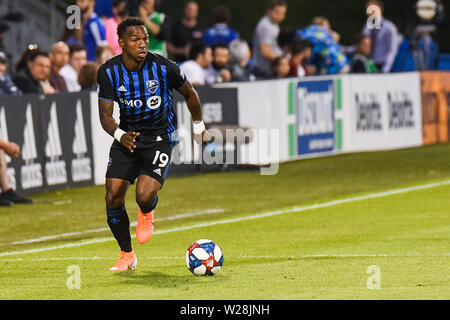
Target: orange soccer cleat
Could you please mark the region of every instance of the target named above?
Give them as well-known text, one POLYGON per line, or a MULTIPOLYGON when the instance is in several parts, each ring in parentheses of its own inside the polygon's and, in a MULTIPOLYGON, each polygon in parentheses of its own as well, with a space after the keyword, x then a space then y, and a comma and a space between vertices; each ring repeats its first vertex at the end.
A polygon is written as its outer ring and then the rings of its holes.
POLYGON ((150 239, 152 236, 154 228, 154 211, 151 212, 147 214, 143 214, 141 210, 139 210, 138 223, 136 229, 136 238, 138 242, 138 243, 143 244, 147 243, 150 239))
POLYGON ((134 251, 127 253, 122 251, 120 255, 117 263, 111 268, 109 270, 113 272, 121 272, 131 270, 135 270, 137 266, 137 258, 134 252, 134 251))

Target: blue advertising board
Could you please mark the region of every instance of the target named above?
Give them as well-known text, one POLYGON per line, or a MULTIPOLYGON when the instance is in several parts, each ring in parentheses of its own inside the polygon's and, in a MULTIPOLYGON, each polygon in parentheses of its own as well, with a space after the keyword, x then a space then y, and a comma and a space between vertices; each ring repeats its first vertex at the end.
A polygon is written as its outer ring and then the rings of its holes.
POLYGON ((302 156, 323 153, 328 153, 333 151, 335 146, 335 86, 333 80, 321 80, 319 81, 313 81, 299 82, 297 87, 296 104, 296 125, 298 141, 298 155, 302 156))

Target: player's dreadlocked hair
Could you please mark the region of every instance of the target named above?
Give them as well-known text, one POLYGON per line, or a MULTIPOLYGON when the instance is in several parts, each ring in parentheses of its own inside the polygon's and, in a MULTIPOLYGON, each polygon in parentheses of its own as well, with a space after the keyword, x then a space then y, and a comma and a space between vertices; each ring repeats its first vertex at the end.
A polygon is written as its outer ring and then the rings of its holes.
POLYGON ((122 38, 124 34, 125 34, 128 27, 137 26, 145 26, 145 23, 141 18, 137 17, 129 17, 119 24, 117 31, 119 38, 122 38))

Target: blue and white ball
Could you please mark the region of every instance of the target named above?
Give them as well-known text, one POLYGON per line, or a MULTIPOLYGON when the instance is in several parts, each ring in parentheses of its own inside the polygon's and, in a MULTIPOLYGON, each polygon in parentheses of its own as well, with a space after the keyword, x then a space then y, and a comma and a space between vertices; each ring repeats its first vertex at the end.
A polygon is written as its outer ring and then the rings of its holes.
POLYGON ((209 240, 203 239, 195 242, 189 247, 186 253, 186 262, 187 266, 192 273, 197 276, 213 276, 217 274, 222 268, 224 260, 223 252, 219 246, 216 242, 209 240))

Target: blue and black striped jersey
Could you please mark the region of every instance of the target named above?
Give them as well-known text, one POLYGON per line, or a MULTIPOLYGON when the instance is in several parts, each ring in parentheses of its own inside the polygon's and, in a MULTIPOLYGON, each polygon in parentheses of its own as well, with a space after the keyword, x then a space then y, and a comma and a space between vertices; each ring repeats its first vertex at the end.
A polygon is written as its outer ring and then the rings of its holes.
POLYGON ((143 135, 155 136, 169 134, 175 131, 177 127, 177 120, 173 104, 173 89, 180 89, 186 82, 186 77, 175 63, 161 56, 149 52, 142 68, 136 72, 128 71, 122 61, 122 55, 115 56, 99 68, 98 75, 98 91, 99 99, 118 102, 120 109, 120 128, 127 132, 139 132, 143 135))

